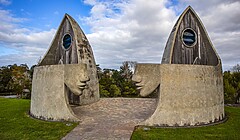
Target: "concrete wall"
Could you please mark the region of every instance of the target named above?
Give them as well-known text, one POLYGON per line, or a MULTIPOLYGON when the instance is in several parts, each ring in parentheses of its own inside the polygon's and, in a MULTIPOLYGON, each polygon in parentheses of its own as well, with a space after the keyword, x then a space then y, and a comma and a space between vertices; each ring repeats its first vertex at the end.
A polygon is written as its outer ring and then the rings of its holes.
MULTIPOLYGON (((152 116, 147 119, 142 125, 157 126, 190 126, 206 124, 219 121, 225 117, 224 110, 223 80, 221 66, 214 66, 192 65, 166 64, 159 65, 160 75, 158 83, 160 84, 160 88, 159 92, 158 103, 155 111, 152 116)), ((149 68, 151 68, 150 65, 145 65, 149 68)), ((138 75, 142 75, 139 72, 138 75)), ((136 68, 136 73, 138 71, 136 68)))
MULTIPOLYGON (((66 90, 69 89, 65 85, 64 81, 68 81, 68 83, 76 83, 80 80, 84 78, 86 78, 87 72, 86 68, 87 70, 86 64, 74 64, 70 65, 49 65, 36 67, 34 70, 32 85, 31 107, 30 110, 31 115, 37 118, 43 119, 46 120, 53 120, 58 121, 62 120, 73 121, 77 121, 79 120, 74 114, 69 105, 66 90), (71 79, 73 80, 68 80, 71 79)), ((75 86, 69 86, 72 87, 77 87, 77 83, 75 86)))

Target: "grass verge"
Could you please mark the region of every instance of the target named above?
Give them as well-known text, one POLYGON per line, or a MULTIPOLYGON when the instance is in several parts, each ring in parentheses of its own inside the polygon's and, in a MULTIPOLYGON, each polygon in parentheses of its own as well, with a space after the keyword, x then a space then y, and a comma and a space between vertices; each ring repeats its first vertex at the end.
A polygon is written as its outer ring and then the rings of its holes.
POLYGON ((192 128, 158 128, 142 129, 145 127, 138 127, 134 132, 132 136, 132 140, 145 140, 172 139, 170 140, 179 139, 197 139, 201 140, 206 139, 218 139, 226 140, 224 139, 239 140, 240 138, 240 108, 234 107, 225 107, 225 110, 228 117, 228 120, 224 123, 212 126, 208 126, 192 128))
POLYGON ((46 139, 53 140, 60 139, 63 137, 75 127, 76 127, 77 123, 65 122, 50 122, 34 119, 29 117, 27 113, 29 111, 30 105, 30 100, 16 99, 10 99, 0 98, 0 139, 3 140, 13 140, 17 139, 17 140, 21 139, 28 140, 41 140, 46 139), (69 126, 67 125, 72 124, 69 126))

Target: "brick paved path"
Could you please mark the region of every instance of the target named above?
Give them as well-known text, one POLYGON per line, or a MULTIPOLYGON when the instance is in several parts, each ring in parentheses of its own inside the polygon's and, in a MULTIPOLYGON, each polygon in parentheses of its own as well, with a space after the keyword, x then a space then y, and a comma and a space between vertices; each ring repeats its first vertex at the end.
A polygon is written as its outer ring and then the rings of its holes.
POLYGON ((99 102, 89 105, 83 106, 73 107, 73 111, 78 115, 81 121, 77 127, 73 129, 70 133, 63 138, 63 140, 86 140, 84 139, 91 140, 119 140, 126 140, 130 139, 130 138, 135 126, 140 122, 144 120, 150 116, 154 112, 156 103, 156 99, 142 98, 102 98, 99 102))

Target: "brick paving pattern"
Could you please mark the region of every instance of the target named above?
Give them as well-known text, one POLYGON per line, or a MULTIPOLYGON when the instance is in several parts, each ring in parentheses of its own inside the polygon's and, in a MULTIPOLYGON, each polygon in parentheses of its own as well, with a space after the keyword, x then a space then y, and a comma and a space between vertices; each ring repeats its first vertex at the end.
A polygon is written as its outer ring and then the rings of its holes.
POLYGON ((64 140, 129 140, 133 131, 135 126, 146 119, 154 112, 156 104, 156 99, 144 98, 101 98, 98 102, 90 105, 73 107, 72 109, 75 113, 80 119, 80 124, 62 139, 64 140))

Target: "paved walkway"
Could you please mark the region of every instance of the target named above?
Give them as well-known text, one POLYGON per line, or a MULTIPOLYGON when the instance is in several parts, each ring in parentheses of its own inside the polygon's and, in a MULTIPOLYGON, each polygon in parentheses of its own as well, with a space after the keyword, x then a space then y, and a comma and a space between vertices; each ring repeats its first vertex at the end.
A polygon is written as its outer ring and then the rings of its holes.
POLYGON ((89 105, 83 106, 73 107, 73 111, 78 115, 81 121, 77 127, 73 129, 70 133, 63 138, 63 140, 86 140, 84 139, 91 140, 129 140, 133 131, 135 126, 140 122, 141 122, 150 116, 154 112, 156 103, 156 99, 142 98, 103 98, 96 103, 89 105))

